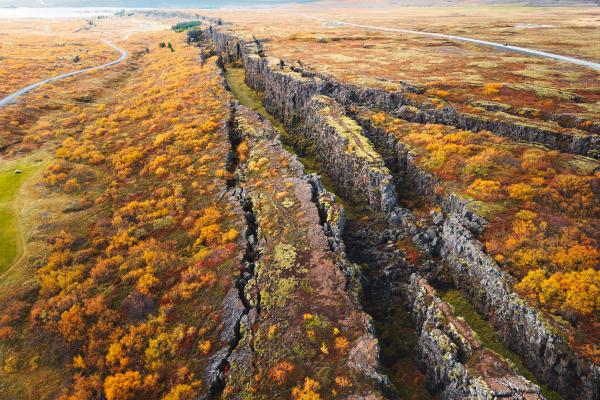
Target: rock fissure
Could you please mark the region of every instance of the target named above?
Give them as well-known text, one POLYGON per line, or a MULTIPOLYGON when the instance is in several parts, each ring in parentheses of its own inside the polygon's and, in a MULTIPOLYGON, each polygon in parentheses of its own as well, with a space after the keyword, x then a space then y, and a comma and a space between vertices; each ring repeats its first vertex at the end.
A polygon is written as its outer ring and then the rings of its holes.
POLYGON ((514 281, 485 251, 485 247, 476 237, 484 231, 487 221, 469 209, 469 202, 454 194, 443 196, 435 193, 436 178, 418 167, 415 157, 406 145, 373 126, 370 121, 360 120, 366 134, 376 145, 395 149, 397 161, 404 184, 441 206, 445 214, 439 223, 443 226, 438 236, 441 256, 445 266, 441 272, 449 277, 453 285, 465 294, 481 315, 490 320, 496 329, 499 336, 508 348, 521 356, 530 370, 538 379, 567 396, 578 396, 583 399, 597 399, 599 395, 600 367, 576 353, 559 332, 543 315, 519 297, 512 288, 514 281))
POLYGON ((442 124, 476 132, 484 130, 519 141, 537 143, 562 151, 596 158, 600 158, 600 136, 593 133, 569 130, 554 130, 549 127, 534 125, 530 122, 508 121, 502 120, 493 114, 482 116, 461 112, 449 106, 439 110, 433 103, 415 101, 403 92, 414 93, 415 89, 409 86, 399 92, 388 92, 381 89, 365 88, 339 82, 333 78, 295 66, 289 66, 280 60, 266 55, 256 40, 248 42, 236 35, 212 27, 206 31, 206 36, 213 41, 218 52, 222 53, 227 63, 234 59, 242 60, 248 72, 248 84, 254 89, 265 93, 265 105, 269 111, 284 121, 287 126, 293 126, 303 118, 294 109, 303 110, 314 95, 325 95, 333 98, 345 107, 356 105, 380 109, 411 122, 442 124), (288 96, 282 97, 282 90, 288 91, 288 96))
POLYGON ((230 117, 227 123, 227 132, 231 146, 227 164, 227 170, 231 176, 227 180, 227 185, 230 197, 241 205, 246 225, 243 236, 245 241, 245 248, 240 265, 240 273, 236 279, 235 286, 225 298, 223 304, 225 319, 225 326, 221 335, 221 341, 227 344, 213 356, 205 372, 205 379, 208 383, 209 388, 208 395, 209 399, 219 398, 225 386, 226 374, 231 356, 235 352, 243 337, 242 328, 252 309, 257 319, 260 312, 260 297, 256 298, 256 304, 252 304, 245 290, 248 282, 254 278, 256 263, 260 256, 260 252, 256 246, 259 227, 254 214, 252 201, 243 188, 239 188, 238 169, 240 160, 237 154, 237 148, 242 140, 234 125, 235 117, 235 105, 231 105, 230 110, 230 117))
MULTIPOLYGON (((399 290, 386 291, 380 289, 385 285, 389 287, 407 279, 406 277, 399 279, 400 274, 406 275, 407 270, 406 266, 394 272, 395 266, 389 264, 389 260, 385 260, 384 267, 367 270, 374 271, 384 271, 388 278, 393 276, 392 280, 371 275, 365 278, 361 275, 360 271, 341 268, 350 278, 349 282, 356 279, 360 279, 366 288, 378 286, 379 292, 367 289, 367 295, 371 299, 366 301, 363 298, 363 304, 380 304, 380 311, 393 309, 400 310, 404 307, 403 298, 399 290), (391 297, 387 292, 396 292, 391 297), (389 299, 393 297, 393 304, 389 299), (378 282, 375 286, 372 282, 378 282)), ((324 190, 320 181, 316 176, 309 176, 309 181, 313 188, 312 200, 316 203, 319 209, 320 221, 329 237, 336 240, 330 240, 330 248, 334 250, 342 250, 346 247, 340 239, 339 232, 343 232, 345 217, 336 217, 332 210, 332 199, 328 197, 328 193, 324 190), (331 221, 335 223, 330 225, 331 221)), ((403 390, 415 390, 404 387, 397 390, 387 389, 388 396, 393 397, 397 392, 401 397, 403 390)), ((353 249, 365 247, 364 243, 370 242, 361 237, 361 244, 356 245, 352 244, 353 249)), ((500 393, 502 389, 506 393, 514 393, 506 388, 507 385, 501 385, 501 389, 497 389, 492 393, 500 393)), ((396 239, 406 235, 402 231, 396 231, 396 239)), ((397 363, 398 354, 393 354, 388 357, 397 363)), ((441 391, 446 385, 438 384, 437 390, 441 391)), ((412 359, 412 356, 408 357, 405 356, 403 362, 412 359)), ((486 383, 479 385, 486 388, 486 383)), ((507 378, 505 382, 513 382, 507 378)), ((534 388, 530 393, 536 393, 534 388)), ((421 397, 428 396, 421 393, 421 397)), ((371 233, 366 237, 372 237, 371 233)), ((371 254, 367 258, 372 259, 371 254)), ((430 388, 436 388, 433 384, 430 388)), ((493 391, 488 388, 489 393, 493 391)), ((397 255, 401 251, 396 251, 397 255)))
MULTIPOLYGON (((480 276, 473 277, 472 270, 464 264, 485 264, 489 258, 472 233, 479 233, 485 228, 485 221, 469 210, 466 202, 453 195, 440 199, 448 218, 436 214, 434 226, 418 231, 411 212, 397 207, 397 200, 392 176, 386 166, 396 165, 399 173, 414 185, 417 192, 427 196, 433 196, 434 179, 419 169, 404 145, 376 135, 367 129, 364 134, 377 146, 378 140, 397 150, 397 159, 383 161, 376 150, 372 155, 379 158, 377 168, 383 171, 390 184, 390 197, 395 201, 390 208, 385 206, 377 182, 362 181, 358 191, 373 209, 387 213, 387 223, 401 227, 414 236, 413 241, 432 255, 440 254, 446 261, 456 286, 468 295, 483 315, 490 317, 496 327, 501 322, 500 334, 511 349, 522 354, 528 354, 534 345, 537 359, 527 362, 532 369, 539 368, 546 371, 538 375, 541 379, 566 393, 572 393, 572 387, 586 399, 597 399, 597 366, 586 364, 584 360, 577 360, 577 370, 584 372, 574 379, 571 372, 576 369, 570 363, 557 372, 557 360, 576 357, 563 340, 559 347, 560 356, 548 357, 548 344, 540 350, 541 343, 556 343, 561 341, 560 335, 549 337, 546 329, 537 342, 519 329, 539 331, 547 328, 538 312, 521 302, 507 284, 510 280, 494 263, 489 269, 476 271, 480 276), (477 288, 480 283, 491 285, 493 296, 487 296, 477 288), (512 305, 519 304, 518 310, 509 311, 501 307, 508 302, 512 305), (528 316, 521 319, 515 312, 524 310, 528 316), (505 325, 517 324, 513 329, 505 325)), ((235 58, 244 65, 247 85, 263 93, 263 102, 267 110, 296 133, 306 135, 315 143, 323 162, 333 174, 336 187, 354 194, 357 188, 352 176, 364 174, 360 164, 362 145, 357 145, 348 152, 348 140, 332 144, 326 143, 337 138, 353 139, 351 135, 344 135, 345 124, 330 124, 327 113, 340 104, 346 106, 369 103, 383 109, 389 100, 379 92, 365 92, 361 89, 350 90, 347 85, 336 84, 326 78, 292 67, 257 52, 258 43, 247 43, 233 35, 211 30, 208 37, 227 60, 233 59, 229 49, 235 42, 235 58), (348 163, 334 159, 345 153, 350 153, 348 163), (335 167, 341 162, 344 168, 335 167)), ((390 263, 378 267, 388 282, 394 282, 392 292, 400 291, 398 282, 407 282, 411 269, 390 263)), ((439 268, 429 263, 422 273, 426 275, 439 268)), ((362 154, 364 159, 372 154, 362 154)))

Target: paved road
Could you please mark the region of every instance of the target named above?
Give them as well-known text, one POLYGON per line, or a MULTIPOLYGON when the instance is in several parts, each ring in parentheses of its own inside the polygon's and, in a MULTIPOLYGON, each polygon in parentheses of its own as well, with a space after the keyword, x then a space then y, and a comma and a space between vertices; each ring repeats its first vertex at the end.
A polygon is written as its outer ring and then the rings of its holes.
POLYGON ((499 49, 513 51, 538 56, 557 60, 588 67, 600 72, 600 63, 597 63, 589 61, 546 52, 522 47, 506 45, 499 43, 458 36, 449 35, 437 33, 409 30, 358 24, 341 21, 325 19, 304 14, 302 14, 305 18, 342 25, 392 32, 396 32, 441 38, 458 41, 467 42, 494 47, 499 49))
POLYGON ((43 80, 25 87, 1 99, 0 100, 0 108, 12 103, 16 100, 16 98, 29 92, 47 83, 92 71, 94 70, 106 68, 119 63, 128 57, 128 52, 118 47, 109 41, 103 40, 104 43, 121 53, 120 57, 113 61, 99 66, 91 67, 76 71, 71 72, 43 80))

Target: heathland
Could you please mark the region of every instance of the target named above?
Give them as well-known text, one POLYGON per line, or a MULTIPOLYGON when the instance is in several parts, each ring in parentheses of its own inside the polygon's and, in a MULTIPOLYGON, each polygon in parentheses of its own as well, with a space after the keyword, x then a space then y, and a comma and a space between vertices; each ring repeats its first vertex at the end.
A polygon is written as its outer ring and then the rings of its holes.
POLYGON ((379 1, 366 8, 354 1, 255 9, 129 11, 86 19, 43 19, 4 21, 0 30, 0 98, 42 79, 106 63, 121 56, 105 39, 127 53, 126 59, 114 65, 43 85, 0 110, 0 399, 316 399, 458 398, 597 399, 600 394, 600 164, 600 72, 581 65, 443 38, 384 30, 389 27, 469 37, 600 62, 600 11, 593 6, 561 7, 494 6, 404 7, 379 1), (341 25, 339 21, 382 28, 341 25))

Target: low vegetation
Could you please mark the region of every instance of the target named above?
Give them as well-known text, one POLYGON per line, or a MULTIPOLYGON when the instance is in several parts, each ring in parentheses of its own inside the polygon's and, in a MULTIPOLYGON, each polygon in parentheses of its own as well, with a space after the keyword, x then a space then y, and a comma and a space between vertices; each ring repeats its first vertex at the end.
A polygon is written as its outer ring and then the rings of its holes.
MULTIPOLYGON (((204 397, 311 400, 359 397, 378 399, 386 389, 411 399, 431 399, 429 376, 413 364, 416 349, 422 349, 396 285, 403 275, 383 264, 415 264, 419 272, 434 265, 411 234, 404 232, 343 188, 351 185, 323 177, 324 187, 342 193, 347 203, 328 192, 319 197, 304 173, 328 173, 314 137, 302 135, 303 125, 287 128, 265 109, 262 94, 247 87, 239 60, 224 65, 200 33, 209 25, 223 25, 223 21, 180 12, 135 12, 92 19, 38 22, 10 21, 0 29, 0 98, 34 81, 114 60, 119 54, 98 40, 99 34, 129 51, 129 57, 117 66, 42 86, 0 112, 0 398, 53 400, 126 399, 192 400, 204 397), (374 255, 376 274, 348 261, 354 242, 346 237, 349 232, 361 232, 361 257, 374 255), (377 281, 395 299, 383 301, 375 289, 366 301, 367 284, 377 281), (349 223, 340 237, 336 224, 343 219, 349 223)), ((469 208, 489 222, 479 237, 486 250, 514 280, 514 289, 547 317, 553 331, 559 327, 579 353, 600 363, 600 162, 511 140, 485 131, 476 133, 440 125, 410 123, 378 110, 343 106, 331 98, 294 98, 293 105, 322 101, 321 118, 349 143, 343 154, 368 164, 371 172, 379 172, 393 150, 368 141, 356 121, 366 122, 405 145, 419 168, 435 177, 434 197, 426 198, 412 191, 399 201, 411 211, 420 230, 442 209, 439 200, 453 192, 470 201, 469 208)), ((575 135, 592 135, 597 131, 600 96, 596 72, 526 57, 444 40, 391 34, 309 20, 281 9, 267 13, 220 11, 233 30, 259 46, 259 54, 282 58, 278 68, 301 67, 358 85, 402 92, 404 98, 442 110, 449 107, 484 118, 545 127, 575 135)), ((507 14, 459 28, 453 25, 479 12, 465 7, 458 16, 439 9, 415 24, 421 28, 503 41, 521 29, 506 23, 522 8, 508 8, 507 14)), ((506 349, 492 327, 457 290, 441 290, 441 295, 477 333, 484 346, 506 357, 525 377, 535 382, 528 362, 506 349)), ((555 36, 590 58, 598 55, 584 45, 597 37, 578 10, 564 8, 564 18, 579 28, 563 27, 555 36)), ((422 14, 414 9, 408 14, 370 10, 354 20, 370 24, 374 15, 382 26, 422 14)), ((520 39, 559 53, 568 47, 525 31, 520 39)), ((352 181, 356 193, 374 174, 352 181)), ((295 70, 289 73, 307 83, 312 78, 295 70)), ((562 398, 541 385, 547 399, 562 398)))
MULTIPOLYGON (((440 181, 435 190, 439 195, 454 192, 473 200, 470 207, 490 221, 482 238, 488 251, 518 282, 516 288, 535 304, 576 324, 592 343, 597 336, 600 284, 600 259, 598 230, 600 207, 598 192, 600 181, 597 161, 528 145, 512 143, 507 139, 485 132, 473 133, 439 125, 426 125, 414 124, 379 113, 370 112, 369 117, 376 127, 395 137, 417 155, 417 165, 435 176, 440 181)), ((593 345, 585 345, 588 352, 595 352, 593 345)))
MULTIPOLYGON (((210 356, 220 348, 220 300, 237 273, 238 241, 241 221, 233 203, 219 197, 225 187, 224 175, 229 143, 223 128, 229 102, 213 59, 202 66, 197 63, 194 48, 182 46, 177 53, 152 52, 140 61, 140 68, 117 94, 87 109, 87 114, 79 120, 80 131, 64 139, 43 176, 48 192, 62 192, 81 214, 78 229, 62 224, 60 215, 55 215, 51 228, 46 230, 49 255, 41 259, 33 281, 27 282, 31 290, 0 298, 0 340, 3 370, 0 374, 2 392, 20 397, 51 372, 65 376, 58 382, 49 379, 40 398, 82 399, 95 397, 102 393, 110 400, 151 397, 170 399, 192 398, 207 389, 199 376, 210 356), (181 80, 191 83, 182 87, 181 80)), ((24 141, 44 140, 36 133, 24 141)), ((182 37, 169 36, 174 42, 182 37)))
POLYGON ((17 202, 19 190, 24 183, 42 167, 41 160, 34 161, 31 157, 21 160, 17 160, 11 163, 6 163, 0 172, 0 275, 13 265, 23 251, 22 240, 23 233, 20 226, 18 212, 18 206, 17 202))
POLYGON ((201 26, 201 21, 189 21, 187 22, 181 22, 176 24, 172 26, 172 30, 176 32, 182 32, 193 28, 197 28, 201 26))

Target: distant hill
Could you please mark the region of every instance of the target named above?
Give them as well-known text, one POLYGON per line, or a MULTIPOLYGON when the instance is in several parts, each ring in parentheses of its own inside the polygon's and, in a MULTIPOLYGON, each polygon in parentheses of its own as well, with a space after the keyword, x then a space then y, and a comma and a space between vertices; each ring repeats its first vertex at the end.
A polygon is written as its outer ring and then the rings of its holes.
MULTIPOLYGON (((117 7, 140 8, 210 8, 278 5, 317 2, 321 0, 0 0, 0 7, 117 7)), ((542 6, 585 5, 600 5, 600 0, 470 0, 391 0, 387 1, 369 0, 337 0, 341 3, 352 3, 356 5, 371 5, 375 3, 382 4, 386 3, 395 6, 439 6, 485 4, 524 4, 532 6, 542 6)), ((331 5, 336 0, 326 0, 327 4, 331 5)))
POLYGON ((308 3, 316 0, 296 0, 292 1, 288 0, 0 0, 0 7, 116 7, 139 8, 215 8, 233 6, 258 6, 279 5, 289 3, 308 3))

